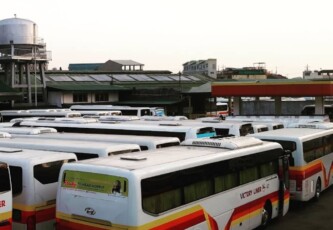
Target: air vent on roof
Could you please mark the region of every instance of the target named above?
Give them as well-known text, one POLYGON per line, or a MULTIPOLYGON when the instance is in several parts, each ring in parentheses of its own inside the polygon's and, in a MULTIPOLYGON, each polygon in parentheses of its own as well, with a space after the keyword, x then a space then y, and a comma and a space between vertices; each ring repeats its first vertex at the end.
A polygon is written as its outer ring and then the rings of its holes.
POLYGON ((181 145, 192 146, 213 147, 217 148, 232 149, 230 150, 243 148, 260 145, 264 142, 256 138, 252 137, 224 137, 226 138, 212 139, 204 138, 198 139, 194 139, 186 140, 181 143, 181 145))
POLYGON ((7 148, 9 149, 0 149, 0 153, 11 153, 22 152, 22 149, 13 149, 7 148))
POLYGON ((110 116, 103 116, 98 119, 102 122, 103 121, 126 121, 139 120, 141 119, 137 116, 116 116, 112 115, 110 116))
POLYGON ((221 121, 219 120, 202 120, 202 123, 221 123, 221 121))
POLYGON ((178 123, 161 123, 158 125, 163 126, 182 126, 182 124, 178 123))
POLYGON ((289 123, 288 128, 304 128, 321 129, 333 129, 333 124, 328 122, 324 122, 326 123, 298 123, 290 124, 289 123))
POLYGON ((9 133, 5 132, 0 132, 0 138, 10 138, 11 136, 9 133))
POLYGON ((145 160, 148 158, 141 156, 123 156, 119 159, 125 160, 136 161, 140 161, 145 160))

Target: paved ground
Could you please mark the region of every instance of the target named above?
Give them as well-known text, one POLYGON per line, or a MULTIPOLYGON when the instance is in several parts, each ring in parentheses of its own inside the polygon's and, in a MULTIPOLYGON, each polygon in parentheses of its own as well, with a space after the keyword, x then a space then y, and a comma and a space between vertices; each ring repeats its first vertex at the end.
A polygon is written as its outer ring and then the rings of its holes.
POLYGON ((286 216, 280 219, 273 220, 271 224, 265 230, 333 230, 333 187, 331 187, 323 192, 318 202, 311 201, 304 203, 298 203, 292 202, 289 211, 286 216))

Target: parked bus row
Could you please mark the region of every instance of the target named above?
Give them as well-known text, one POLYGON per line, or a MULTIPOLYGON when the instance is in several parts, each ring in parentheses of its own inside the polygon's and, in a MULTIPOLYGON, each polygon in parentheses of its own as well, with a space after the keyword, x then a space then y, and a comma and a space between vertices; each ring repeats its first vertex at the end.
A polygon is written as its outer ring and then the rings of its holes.
MULTIPOLYGON (((269 220, 287 211, 289 204, 289 182, 290 184, 290 198, 294 200, 306 201, 312 198, 318 199, 322 191, 332 184, 330 173, 333 159, 331 146, 333 131, 331 123, 302 123, 290 128, 274 130, 250 135, 256 137, 231 137, 227 138, 186 140, 179 146, 142 152, 115 155, 102 159, 95 158, 71 165, 65 164, 64 167, 70 166, 68 174, 65 168, 59 179, 57 205, 58 229, 76 229, 81 228, 104 229, 110 227, 161 228, 167 226, 191 226, 205 229, 214 226, 218 229, 251 229, 260 225, 266 225, 269 220), (270 161, 266 162, 266 158, 273 157, 277 162, 280 157, 280 167, 270 161), (269 195, 267 191, 274 192, 277 196, 269 195), (76 164, 83 168, 72 169, 76 164), (257 154, 252 158, 247 156, 252 154, 257 154), (216 204, 222 203, 220 210, 216 204), (290 159, 290 167, 286 159, 290 159), (62 198, 67 204, 61 203, 62 198), (192 216, 197 216, 193 222, 192 216), (115 209, 113 203, 118 204, 115 209), (260 179, 263 175, 266 180, 260 179), (207 222, 212 223, 208 227, 207 222), (103 183, 107 179, 107 184, 103 183)), ((0 158, 1 162, 9 163, 0 158)))
MULTIPOLYGON (((107 157, 113 154, 119 154, 130 153, 140 151, 140 147, 136 144, 128 144, 135 142, 135 140, 126 144, 111 142, 105 140, 106 136, 112 137, 109 135, 98 135, 82 134, 72 133, 64 136, 58 140, 52 136, 58 134, 55 129, 49 128, 28 128, 15 127, 11 128, 2 128, 2 131, 8 131, 13 134, 2 133, 0 141, 0 177, 0 230, 17 229, 54 229, 55 219, 55 209, 56 189, 54 186, 58 181, 60 166, 67 161, 59 162, 50 161, 54 158, 53 153, 60 153, 59 158, 69 154, 75 161, 99 157, 107 157), (38 138, 39 135, 51 135, 50 139, 42 138, 38 138), (37 166, 34 163, 38 157, 43 162, 37 166), (11 186, 8 178, 11 174, 11 186), (73 141, 73 138, 77 138, 77 141, 73 141), (85 137, 94 137, 92 139, 85 137)), ((179 145, 179 140, 176 138, 166 138, 143 137, 137 139, 144 147, 154 149, 164 147, 171 145, 179 145), (148 140, 142 140, 142 138, 148 138, 148 140)), ((125 140, 120 138, 118 136, 119 140, 125 140)))
POLYGON ((69 118, 80 117, 94 117, 109 116, 122 115, 121 111, 115 111, 117 110, 109 111, 94 111, 96 110, 91 111, 87 110, 83 111, 73 111, 70 109, 31 109, 29 110, 4 110, 0 111, 1 121, 6 122, 16 118, 21 118, 42 117, 65 117, 69 118))
POLYGON ((88 110, 93 111, 97 111, 101 110, 108 111, 112 111, 116 110, 121 112, 123 116, 124 115, 139 116, 139 117, 144 116, 151 116, 149 115, 158 116, 165 116, 166 114, 163 108, 159 107, 136 107, 128 106, 108 105, 73 105, 69 108, 73 111, 77 111, 79 112, 88 110))
POLYGON ((84 133, 109 134, 129 135, 146 136, 173 137, 177 137, 181 141, 192 138, 209 137, 216 135, 215 129, 210 126, 204 124, 200 124, 191 126, 167 125, 169 124, 164 125, 135 124, 121 123, 117 122, 113 123, 102 123, 95 121, 84 119, 82 118, 76 119, 48 118, 42 118, 35 120, 23 120, 19 122, 12 124, 12 126, 19 127, 46 127, 55 128, 59 132, 84 133))
POLYGON ((73 133, 57 132, 57 130, 53 128, 39 127, 4 127, 0 128, 0 132, 5 132, 9 133, 11 137, 22 139, 30 139, 37 140, 41 142, 52 140, 75 141, 83 141, 87 143, 98 143, 102 142, 109 143, 117 143, 117 146, 122 146, 118 144, 131 144, 133 150, 137 148, 132 145, 134 144, 139 145, 141 151, 145 150, 149 150, 166 147, 178 145, 180 144, 179 138, 173 137, 146 136, 123 135, 97 134, 92 133, 88 134, 82 133, 73 133))

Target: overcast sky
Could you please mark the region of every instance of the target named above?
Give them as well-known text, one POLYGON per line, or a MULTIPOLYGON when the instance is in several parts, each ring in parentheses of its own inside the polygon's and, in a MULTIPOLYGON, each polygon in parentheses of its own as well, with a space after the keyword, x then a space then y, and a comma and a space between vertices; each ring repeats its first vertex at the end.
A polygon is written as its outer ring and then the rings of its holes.
POLYGON ((169 70, 173 72, 181 71, 183 63, 192 60, 215 58, 219 69, 227 67, 239 67, 252 66, 257 62, 265 62, 268 70, 292 78, 300 76, 308 64, 310 70, 333 69, 333 15, 332 11, 333 2, 329 0, 203 0, 99 0, 92 1, 84 0, 59 0, 55 1, 35 0, 10 0, 2 3, 0 10, 2 19, 13 18, 15 13, 18 18, 28 19, 36 23, 38 27, 38 36, 43 38, 47 45, 47 50, 52 51, 52 59, 49 66, 68 70, 69 63, 103 63, 109 59, 118 60, 130 59, 144 64, 144 70, 169 70))

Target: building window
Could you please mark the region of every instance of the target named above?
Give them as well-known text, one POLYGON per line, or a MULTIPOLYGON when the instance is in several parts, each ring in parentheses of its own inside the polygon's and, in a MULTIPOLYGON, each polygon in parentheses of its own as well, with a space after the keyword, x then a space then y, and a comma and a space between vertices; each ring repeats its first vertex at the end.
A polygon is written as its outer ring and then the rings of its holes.
POLYGON ((97 102, 108 101, 109 100, 108 93, 98 93, 100 94, 95 94, 95 101, 97 102))
POLYGON ((88 95, 84 93, 74 93, 73 96, 73 102, 88 102, 88 95))

